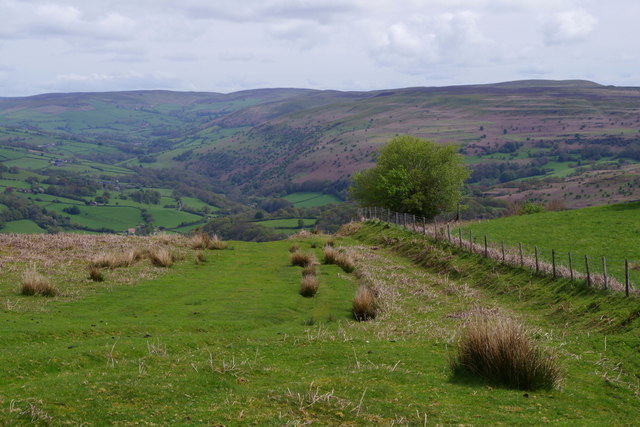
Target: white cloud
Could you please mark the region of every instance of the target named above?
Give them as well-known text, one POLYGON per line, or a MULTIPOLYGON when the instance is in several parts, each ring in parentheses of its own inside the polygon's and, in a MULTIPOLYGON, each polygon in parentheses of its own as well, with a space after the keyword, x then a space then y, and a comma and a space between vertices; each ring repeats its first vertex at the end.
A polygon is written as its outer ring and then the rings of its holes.
POLYGON ((577 9, 558 13, 545 25, 544 30, 545 40, 548 45, 555 45, 578 42, 586 39, 593 31, 598 23, 598 19, 583 9, 577 9))

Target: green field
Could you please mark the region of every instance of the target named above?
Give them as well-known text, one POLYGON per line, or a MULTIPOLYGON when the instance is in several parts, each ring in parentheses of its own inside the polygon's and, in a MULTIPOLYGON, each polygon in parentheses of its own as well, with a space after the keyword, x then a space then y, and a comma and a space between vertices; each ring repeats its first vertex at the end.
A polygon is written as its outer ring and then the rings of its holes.
MULTIPOLYGON (((631 425, 637 422, 640 362, 636 356, 638 344, 637 300, 540 278, 522 270, 491 265, 472 255, 452 253, 428 241, 430 258, 415 257, 428 268, 419 267, 402 255, 425 253, 419 237, 389 226, 368 224, 352 237, 333 238, 335 245, 345 247, 357 260, 360 275, 347 274, 334 265, 318 265, 320 288, 314 299, 298 295, 301 268, 289 265, 289 246, 294 243, 319 258, 324 237, 265 243, 232 242, 233 250, 206 252, 204 262, 194 263, 192 252, 167 271, 154 270, 153 278, 123 287, 113 279, 124 272, 106 271, 107 282, 97 285, 80 276, 67 280, 64 275, 53 276, 65 294, 51 299, 16 295, 15 279, 26 260, 1 259, 4 265, 16 266, 10 275, 0 276, 0 321, 7 325, 0 348, 0 424, 36 424, 279 425, 534 425, 546 423, 568 425, 631 425), (535 331, 534 337, 546 347, 555 348, 566 375, 560 390, 525 391, 499 387, 476 378, 452 376, 447 363, 467 312, 474 311, 515 316, 535 331), (374 277, 386 309, 373 322, 354 322, 349 311, 358 277, 374 277), (456 272, 450 276, 441 275, 443 268, 456 272)), ((66 271, 85 271, 84 261, 71 256, 66 271)))
POLYGON ((285 196, 283 198, 289 201, 296 207, 302 207, 307 208, 311 207, 322 206, 332 203, 339 203, 342 201, 334 196, 329 194, 325 194, 316 192, 298 192, 296 193, 292 193, 285 196))
POLYGON ((283 232, 287 234, 292 234, 304 228, 308 229, 313 228, 316 222, 316 218, 304 218, 302 227, 298 227, 299 218, 288 218, 286 219, 278 219, 257 221, 255 222, 263 226, 273 228, 279 231, 283 232))
MULTIPOLYGON (((551 260, 551 250, 555 249, 559 262, 568 266, 568 252, 574 257, 573 268, 585 272, 585 254, 591 259, 590 271, 602 273, 602 257, 606 258, 609 273, 615 274, 619 281, 624 281, 624 260, 628 259, 634 265, 640 265, 640 254, 637 249, 640 239, 640 224, 638 220, 640 213, 640 202, 629 203, 554 212, 547 212, 528 215, 506 217, 469 224, 463 228, 463 235, 467 237, 470 230, 475 235, 477 241, 482 241, 484 234, 496 247, 502 241, 509 245, 515 246, 522 242, 528 254, 532 254, 537 246, 542 257, 546 260, 551 260)), ((633 268, 631 272, 634 283, 640 285, 640 274, 633 268)))
POLYGON ((30 220, 17 220, 15 221, 11 221, 6 223, 3 228, 0 228, 0 233, 12 233, 31 234, 35 234, 44 233, 45 231, 34 222, 30 220))

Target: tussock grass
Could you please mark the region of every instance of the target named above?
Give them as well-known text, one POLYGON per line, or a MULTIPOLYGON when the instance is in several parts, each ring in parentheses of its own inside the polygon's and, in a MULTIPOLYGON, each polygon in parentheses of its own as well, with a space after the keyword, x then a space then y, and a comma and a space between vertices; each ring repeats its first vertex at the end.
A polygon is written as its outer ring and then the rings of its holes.
POLYGON ((316 265, 317 264, 313 263, 305 266, 302 271, 302 276, 315 276, 316 274, 316 265))
POLYGON ((344 272, 350 273, 354 271, 356 266, 354 261, 352 257, 347 253, 334 248, 330 246, 325 246, 323 250, 323 260, 325 264, 333 264, 337 265, 342 268, 344 272))
POLYGON ((102 254, 95 257, 92 261, 90 265, 97 268, 107 268, 111 269, 125 267, 129 267, 133 265, 138 261, 143 258, 144 252, 140 249, 133 249, 120 253, 116 253, 102 254))
POLYGON ((95 282, 103 282, 105 279, 101 269, 99 267, 95 266, 89 266, 89 279, 95 282))
POLYGON ((173 262, 174 262, 175 258, 171 251, 165 248, 158 248, 156 249, 152 249, 149 253, 149 258, 153 265, 160 267, 168 267, 172 266, 173 262))
POLYGON ((227 243, 221 240, 217 235, 214 235, 209 239, 207 247, 208 249, 217 250, 222 250, 227 248, 228 247, 227 243))
POLYGON ((304 275, 301 280, 300 291, 300 295, 307 297, 313 297, 317 293, 319 286, 319 282, 317 276, 313 275, 304 275))
POLYGON ((22 274, 21 294, 30 296, 35 295, 40 295, 48 297, 52 297, 59 294, 58 289, 49 280, 33 269, 28 269, 22 274))
POLYGON ((188 238, 187 245, 192 249, 207 249, 209 242, 209 236, 205 233, 197 233, 188 238))
POLYGON ((294 244, 289 247, 289 252, 292 253, 299 251, 299 246, 296 244, 294 244))
POLYGON ((315 263, 316 262, 315 255, 308 253, 303 253, 298 251, 291 254, 290 259, 291 264, 295 266, 306 267, 315 263))
POLYGON ((198 251, 197 251, 194 256, 195 263, 197 264, 204 263, 207 261, 206 257, 202 252, 198 251))
POLYGON ((359 321, 365 321, 373 319, 378 315, 378 307, 377 298, 374 291, 368 285, 360 285, 356 291, 352 305, 352 311, 355 319, 359 321))
POLYGON ((512 388, 526 390, 559 388, 562 377, 561 370, 555 357, 551 355, 530 339, 525 328, 515 320, 496 316, 490 317, 477 317, 469 321, 457 348, 457 352, 449 362, 454 375, 469 373, 479 376, 489 381, 512 388))

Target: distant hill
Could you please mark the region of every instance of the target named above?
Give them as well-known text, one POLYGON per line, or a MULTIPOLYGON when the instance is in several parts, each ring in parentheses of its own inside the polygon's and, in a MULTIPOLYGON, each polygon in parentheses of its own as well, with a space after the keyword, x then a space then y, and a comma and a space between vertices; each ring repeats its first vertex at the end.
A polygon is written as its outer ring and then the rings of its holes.
MULTIPOLYGON (((299 185, 328 182, 341 189, 354 171, 372 166, 377 148, 397 134, 412 134, 441 143, 458 144, 474 172, 471 182, 481 191, 503 198, 562 199, 569 207, 640 198, 632 183, 638 177, 635 163, 640 160, 640 89, 605 86, 584 80, 527 80, 479 85, 404 88, 362 92, 297 89, 257 89, 227 94, 190 92, 146 91, 95 93, 47 94, 21 98, 0 98, 0 144, 45 149, 51 155, 97 161, 133 171, 137 168, 188 170, 214 182, 240 189, 245 194, 283 194, 292 183, 299 185), (578 177, 574 186, 561 182, 578 177), (584 179, 592 185, 584 191, 584 179)), ((322 191, 317 188, 305 188, 301 191, 322 191)))

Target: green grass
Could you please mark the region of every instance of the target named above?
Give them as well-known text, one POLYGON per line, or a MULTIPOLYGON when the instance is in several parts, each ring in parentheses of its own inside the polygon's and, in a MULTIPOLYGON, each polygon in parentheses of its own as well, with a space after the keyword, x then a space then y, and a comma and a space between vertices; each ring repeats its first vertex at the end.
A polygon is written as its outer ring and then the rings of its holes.
POLYGON ((291 202, 296 207, 302 207, 307 208, 311 207, 322 206, 332 203, 339 203, 342 201, 334 196, 329 194, 325 194, 316 192, 298 192, 296 193, 292 193, 285 196, 283 198, 291 202))
MULTIPOLYGON (((312 423, 326 425, 433 425, 532 425, 546 423, 573 425, 634 425, 640 405, 637 381, 640 365, 635 353, 638 347, 637 320, 627 316, 638 310, 638 301, 536 277, 527 272, 500 267, 461 252, 452 254, 402 230, 371 224, 349 238, 335 239, 337 245, 357 246, 363 277, 372 277, 385 289, 393 289, 385 312, 375 320, 361 323, 351 320, 351 299, 358 280, 333 266, 319 266, 320 289, 313 299, 298 295, 301 268, 289 266, 289 240, 259 244, 232 242, 233 250, 208 252, 204 263, 196 264, 188 257, 159 277, 130 286, 110 287, 107 282, 80 299, 62 296, 47 300, 16 295, 15 284, 0 276, 1 320, 6 325, 0 350, 0 424, 26 424, 36 415, 53 424, 104 423, 180 425, 193 424, 260 425, 312 423), (524 392, 497 387, 474 378, 452 377, 447 367, 451 347, 462 324, 459 314, 477 307, 506 310, 536 330, 535 339, 558 350, 567 372, 563 390, 524 392), (422 256, 425 242, 431 246, 428 257, 422 256), (420 258, 421 268, 404 256, 420 258), (449 277, 442 275, 443 268, 450 269, 449 277)), ((315 236, 294 242, 320 257, 321 239, 315 236)))
POLYGON ((269 220, 255 221, 259 224, 266 227, 270 227, 289 234, 293 233, 300 230, 302 228, 311 228, 315 226, 316 220, 315 218, 303 218, 303 227, 298 227, 299 218, 288 218, 286 219, 279 219, 269 220))
POLYGON ((18 220, 12 221, 6 223, 3 228, 0 229, 0 233, 10 233, 33 234, 38 234, 43 233, 46 231, 43 229, 34 222, 30 220, 18 220))
MULTIPOLYGON (((496 245, 503 241, 512 247, 522 242, 530 255, 533 251, 535 246, 539 247, 542 257, 547 260, 551 260, 551 250, 555 249, 559 260, 563 265, 567 265, 569 251, 575 256, 574 267, 581 271, 585 271, 584 254, 591 258, 591 271, 602 272, 601 257, 607 257, 608 273, 614 274, 620 281, 624 281, 623 265, 626 258, 633 264, 640 264, 640 258, 636 249, 640 243, 640 226, 637 219, 640 214, 640 202, 628 203, 555 212, 547 212, 530 215, 514 216, 479 222, 464 227, 463 235, 468 236, 469 229, 480 240, 485 235, 496 245)), ((640 274, 636 271, 631 271, 633 281, 640 286, 640 274)))

